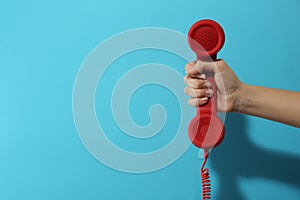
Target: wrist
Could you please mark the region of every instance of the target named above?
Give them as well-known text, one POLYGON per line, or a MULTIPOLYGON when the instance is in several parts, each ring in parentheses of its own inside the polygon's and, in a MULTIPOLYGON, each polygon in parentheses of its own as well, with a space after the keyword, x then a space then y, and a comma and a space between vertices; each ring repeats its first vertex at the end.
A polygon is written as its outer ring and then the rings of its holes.
POLYGON ((248 84, 241 83, 241 84, 237 90, 235 94, 233 110, 233 112, 245 113, 247 109, 249 102, 249 94, 251 97, 251 93, 250 95, 252 89, 251 87, 253 86, 249 85, 246 85, 248 84))

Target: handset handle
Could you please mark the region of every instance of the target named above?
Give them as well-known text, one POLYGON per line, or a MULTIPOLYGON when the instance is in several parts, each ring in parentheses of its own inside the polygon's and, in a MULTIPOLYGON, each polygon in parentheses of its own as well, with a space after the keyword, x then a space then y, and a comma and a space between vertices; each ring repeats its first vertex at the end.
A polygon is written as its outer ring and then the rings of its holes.
POLYGON ((207 103, 205 105, 199 106, 198 105, 197 111, 197 115, 203 114, 212 115, 218 116, 217 115, 217 89, 216 84, 214 78, 214 74, 212 73, 207 73, 205 74, 207 78, 206 79, 211 83, 213 92, 214 93, 212 97, 208 99, 207 103))

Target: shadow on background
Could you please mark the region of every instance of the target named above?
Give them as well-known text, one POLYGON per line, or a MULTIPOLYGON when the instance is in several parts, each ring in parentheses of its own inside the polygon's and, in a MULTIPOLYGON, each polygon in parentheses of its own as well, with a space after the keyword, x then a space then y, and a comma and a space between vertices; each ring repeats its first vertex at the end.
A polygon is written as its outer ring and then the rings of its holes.
POLYGON ((220 181, 218 194, 213 194, 216 200, 232 199, 237 200, 241 200, 245 199, 238 187, 238 177, 255 177, 266 178, 272 180, 277 181, 297 187, 300 189, 300 182, 299 177, 295 174, 299 174, 300 164, 300 158, 284 153, 276 153, 262 148, 251 142, 246 131, 247 127, 246 121, 243 115, 232 113, 226 115, 225 129, 226 127, 224 140, 220 146, 214 150, 210 157, 210 163, 213 169, 216 171, 220 181))

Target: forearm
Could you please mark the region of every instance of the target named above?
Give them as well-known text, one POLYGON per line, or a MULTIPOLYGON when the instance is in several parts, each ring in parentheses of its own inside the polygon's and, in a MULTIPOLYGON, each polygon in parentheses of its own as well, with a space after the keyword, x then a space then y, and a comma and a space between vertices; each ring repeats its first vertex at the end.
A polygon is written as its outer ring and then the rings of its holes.
POLYGON ((300 93, 296 92, 289 91, 283 90, 273 89, 242 84, 242 85, 238 93, 238 96, 236 104, 236 111, 241 113, 246 114, 252 115, 276 121, 290 125, 300 127, 300 93))

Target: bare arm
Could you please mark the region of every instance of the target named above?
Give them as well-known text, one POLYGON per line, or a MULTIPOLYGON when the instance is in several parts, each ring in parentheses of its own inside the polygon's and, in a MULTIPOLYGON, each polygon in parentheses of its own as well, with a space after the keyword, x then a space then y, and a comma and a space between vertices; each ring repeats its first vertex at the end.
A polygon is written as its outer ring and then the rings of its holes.
POLYGON ((237 96, 236 111, 242 113, 256 116, 267 119, 276 121, 290 125, 300 127, 300 92, 295 92, 283 90, 267 88, 248 85, 242 84, 237 96))

